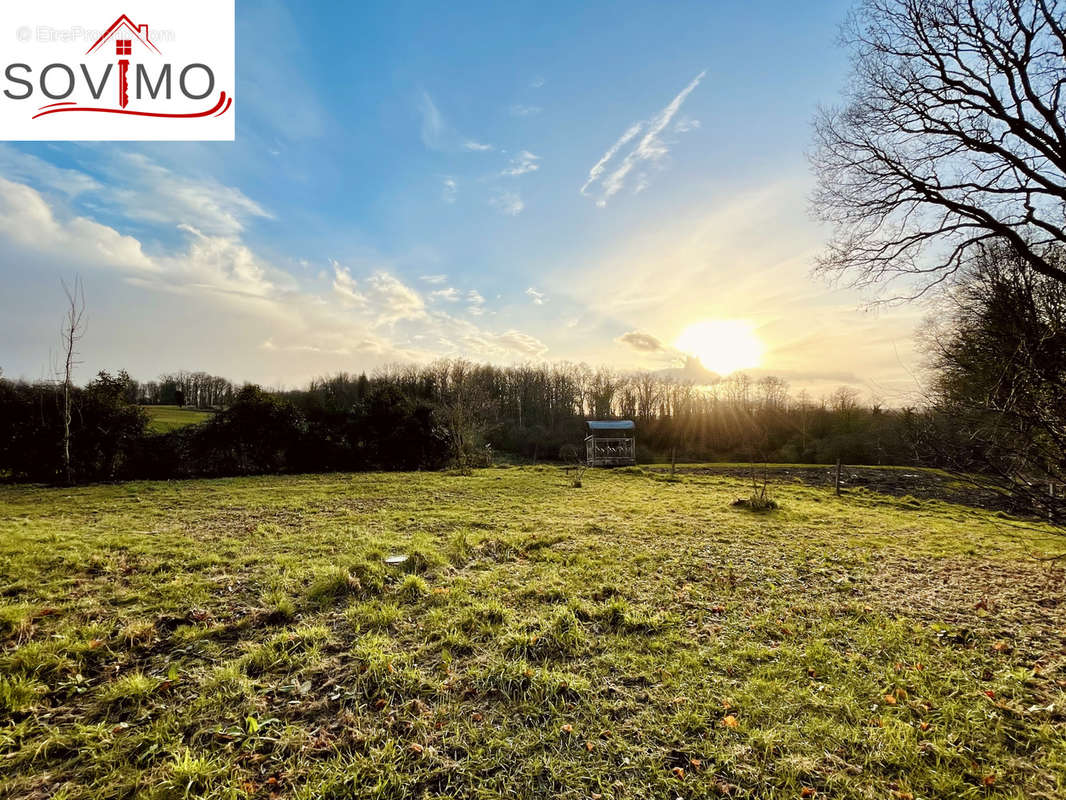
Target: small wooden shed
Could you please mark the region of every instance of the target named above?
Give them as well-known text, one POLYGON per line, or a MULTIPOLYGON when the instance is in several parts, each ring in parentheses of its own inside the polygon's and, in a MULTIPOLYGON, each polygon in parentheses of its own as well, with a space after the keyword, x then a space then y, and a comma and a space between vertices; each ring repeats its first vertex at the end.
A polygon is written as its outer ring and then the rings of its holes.
POLYGON ((589 435, 585 438, 587 464, 591 467, 636 465, 635 450, 635 423, 630 420, 587 420, 589 435))

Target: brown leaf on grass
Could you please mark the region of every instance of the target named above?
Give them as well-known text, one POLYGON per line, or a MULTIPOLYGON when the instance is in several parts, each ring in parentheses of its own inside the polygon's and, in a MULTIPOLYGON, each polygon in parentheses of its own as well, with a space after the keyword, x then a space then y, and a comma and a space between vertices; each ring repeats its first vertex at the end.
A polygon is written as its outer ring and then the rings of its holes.
POLYGON ((585 746, 587 751, 590 752, 594 749, 594 745, 592 741, 586 741, 585 746))
POLYGON ((409 749, 418 754, 422 753, 424 749, 422 745, 417 743, 412 743, 409 745, 409 749))
POLYGON ((695 770, 699 770, 702 765, 702 760, 694 758, 690 760, 690 764, 695 770))
POLYGON ((684 779, 685 774, 685 770, 681 767, 674 767, 671 772, 679 779, 684 779))
POLYGON ((805 786, 801 788, 800 796, 803 798, 812 798, 817 796, 817 790, 812 787, 805 786))
POLYGON ((882 700, 887 704, 892 705, 896 705, 897 701, 896 697, 892 694, 886 694, 882 700))
POLYGON ((904 791, 894 791, 892 796, 898 800, 914 800, 914 796, 913 793, 904 791))
POLYGON ((573 726, 570 724, 565 724, 560 728, 560 732, 564 734, 571 734, 573 731, 573 726))
POLYGON ((990 787, 994 785, 996 781, 996 774, 989 774, 984 776, 982 780, 982 784, 987 787, 990 787))
POLYGON ((737 719, 734 715, 728 715, 722 719, 722 723, 724 726, 729 728, 734 729, 738 727, 739 723, 737 719))
POLYGON ((471 719, 475 722, 480 722, 483 720, 483 716, 480 712, 475 712, 471 715, 471 719))
POLYGON ((919 726, 920 730, 924 731, 928 731, 932 725, 927 721, 922 721, 919 726))

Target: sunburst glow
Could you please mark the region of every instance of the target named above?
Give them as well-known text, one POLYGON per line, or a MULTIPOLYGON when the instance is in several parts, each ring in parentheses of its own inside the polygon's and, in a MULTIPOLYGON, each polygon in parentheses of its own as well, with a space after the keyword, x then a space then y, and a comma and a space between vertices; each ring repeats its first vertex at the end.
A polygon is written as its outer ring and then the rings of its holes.
POLYGON ((690 325, 682 331, 675 343, 677 349, 698 358, 704 367, 723 376, 740 370, 759 366, 764 349, 751 324, 742 320, 705 320, 690 325))

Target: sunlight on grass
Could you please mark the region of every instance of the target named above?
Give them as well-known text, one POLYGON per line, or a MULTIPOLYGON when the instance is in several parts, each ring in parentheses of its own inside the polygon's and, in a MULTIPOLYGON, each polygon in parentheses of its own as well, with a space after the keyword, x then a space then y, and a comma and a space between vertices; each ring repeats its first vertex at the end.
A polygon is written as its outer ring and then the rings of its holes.
POLYGON ((578 491, 554 468, 480 470, 470 477, 423 474, 328 475, 52 489, 0 486, 0 569, 7 591, 0 609, 0 751, 8 796, 34 796, 45 782, 57 797, 434 797, 799 797, 805 789, 826 797, 1052 797, 1066 794, 1063 570, 1030 556, 1062 552, 1062 542, 1040 526, 934 500, 856 492, 837 499, 828 489, 785 483, 773 487, 780 509, 760 515, 730 505, 751 488, 745 481, 707 474, 682 475, 669 483, 649 470, 591 471, 578 491), (384 558, 395 552, 408 558, 389 567, 384 558))

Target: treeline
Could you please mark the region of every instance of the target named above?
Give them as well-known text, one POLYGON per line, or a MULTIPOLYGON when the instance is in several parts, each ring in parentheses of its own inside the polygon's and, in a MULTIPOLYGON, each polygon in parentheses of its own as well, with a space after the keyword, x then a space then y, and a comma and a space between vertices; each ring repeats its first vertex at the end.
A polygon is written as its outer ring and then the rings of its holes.
POLYGON ((180 372, 162 375, 157 381, 139 382, 130 378, 128 386, 130 401, 143 405, 181 405, 204 409, 223 407, 231 404, 239 388, 228 379, 203 372, 180 372))
MULTIPOLYGON (((341 414, 303 414, 291 401, 248 384, 235 391, 229 404, 205 422, 165 433, 151 433, 147 411, 134 402, 136 382, 122 371, 116 377, 103 371, 83 388, 73 389, 70 437, 72 482, 135 479, 162 479, 295 472, 383 469, 438 469, 448 464, 448 441, 431 408, 408 400, 388 387, 374 387, 341 414)), ((33 384, 0 380, 0 474, 15 480, 66 482, 63 386, 44 382, 33 384)))
MULTIPOLYGON (((638 459, 821 462, 888 464, 928 463, 933 455, 916 445, 928 424, 921 412, 862 405, 855 390, 844 387, 816 401, 801 392, 792 396, 785 381, 770 377, 754 380, 741 373, 710 387, 651 373, 627 373, 572 364, 501 367, 454 360, 422 366, 390 367, 369 375, 339 374, 313 381, 305 390, 272 392, 250 385, 239 387, 203 373, 181 373, 141 384, 125 373, 103 373, 73 392, 70 438, 72 480, 156 479, 267 473, 386 469, 468 468, 489 463, 501 452, 533 461, 558 460, 567 449, 581 451, 588 418, 627 418, 637 420, 638 459), (171 391, 183 393, 188 404, 219 409, 206 422, 162 434, 151 433, 144 405, 169 399, 171 391)), ((66 481, 62 386, 45 382, 33 384, 0 380, 0 472, 16 480, 66 481)))
POLYGON ((340 374, 313 382, 306 390, 285 393, 285 397, 310 417, 325 408, 343 409, 374 387, 390 386, 407 399, 432 406, 451 435, 459 433, 471 457, 479 456, 485 447, 534 459, 556 459, 563 445, 582 445, 588 419, 634 419, 637 423, 638 458, 645 461, 674 457, 687 460, 754 460, 828 463, 840 458, 852 464, 912 464, 922 456, 914 450, 918 411, 861 404, 858 391, 845 386, 816 401, 803 391, 793 395, 786 382, 773 376, 754 379, 741 372, 710 387, 650 372, 630 373, 569 363, 505 367, 474 364, 460 360, 383 369, 371 377, 340 374))

